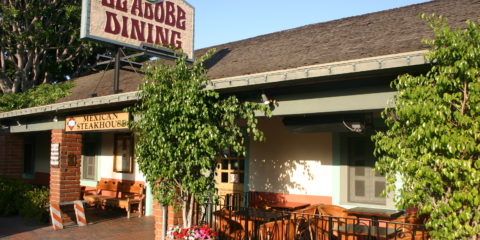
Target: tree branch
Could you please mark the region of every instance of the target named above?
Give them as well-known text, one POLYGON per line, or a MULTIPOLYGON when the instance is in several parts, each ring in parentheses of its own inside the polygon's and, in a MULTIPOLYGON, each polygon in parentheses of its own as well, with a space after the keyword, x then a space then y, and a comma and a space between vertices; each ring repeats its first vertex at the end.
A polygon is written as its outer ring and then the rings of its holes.
POLYGON ((12 81, 3 71, 0 71, 0 89, 1 89, 3 93, 11 93, 12 89, 13 82, 12 81))
POLYGON ((468 82, 466 81, 464 81, 463 92, 462 90, 463 94, 463 98, 461 112, 462 115, 465 115, 466 108, 467 106, 466 107, 469 98, 468 91, 468 82))

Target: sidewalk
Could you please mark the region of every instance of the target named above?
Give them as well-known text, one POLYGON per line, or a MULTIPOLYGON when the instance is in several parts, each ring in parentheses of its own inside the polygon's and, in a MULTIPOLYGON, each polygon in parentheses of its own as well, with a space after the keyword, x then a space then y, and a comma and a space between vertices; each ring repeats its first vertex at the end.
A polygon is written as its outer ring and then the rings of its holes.
POLYGON ((62 230, 56 231, 50 226, 35 224, 24 223, 22 219, 18 217, 8 217, 0 218, 0 239, 23 240, 65 240, 63 239, 80 240, 107 239, 116 240, 129 240, 134 239, 143 240, 154 239, 154 217, 143 217, 139 218, 135 217, 128 219, 125 217, 105 220, 94 223, 84 227, 72 226, 62 230))

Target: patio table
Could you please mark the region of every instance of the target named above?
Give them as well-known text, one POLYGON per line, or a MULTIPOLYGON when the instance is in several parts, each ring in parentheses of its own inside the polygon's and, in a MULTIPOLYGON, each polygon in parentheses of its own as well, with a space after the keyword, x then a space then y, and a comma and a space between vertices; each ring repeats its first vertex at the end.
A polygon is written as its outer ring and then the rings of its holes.
POLYGON ((266 205, 270 207, 270 208, 278 210, 291 211, 292 211, 304 208, 310 206, 310 204, 308 203, 290 202, 280 202, 278 203, 270 203, 266 205))
POLYGON ((248 220, 259 221, 267 222, 270 221, 283 219, 289 217, 289 214, 281 212, 270 211, 261 209, 249 208, 245 208, 247 209, 244 209, 233 212, 233 216, 239 216, 248 220))
POLYGON ((399 229, 382 227, 357 224, 345 224, 347 225, 339 226, 338 228, 338 232, 343 235, 358 236, 365 236, 383 238, 389 239, 390 238, 395 238, 395 234, 396 234, 402 231, 399 229))
MULTIPOLYGON (((246 221, 251 221, 253 222, 255 239, 258 237, 257 234, 260 225, 267 222, 285 219, 290 217, 290 214, 282 212, 271 211, 260 209, 251 208, 247 208, 245 209, 244 209, 233 212, 232 216, 238 216, 242 219, 246 221)), ((248 227, 248 223, 244 225, 248 227)), ((248 229, 245 230, 248 231, 248 229)))
POLYGON ((356 208, 347 209, 346 211, 349 215, 356 216, 359 224, 360 222, 359 218, 367 218, 371 219, 371 226, 367 225, 357 224, 348 224, 340 227, 339 231, 345 234, 345 233, 357 235, 362 236, 366 236, 388 238, 394 237, 400 230, 393 228, 381 227, 379 225, 379 219, 392 220, 403 214, 403 211, 394 210, 386 209, 382 209, 363 207, 354 207, 356 208))
POLYGON ((380 209, 364 207, 354 207, 356 208, 347 209, 346 212, 350 215, 355 216, 358 218, 370 218, 372 221, 372 225, 374 226, 378 226, 378 220, 381 219, 391 220, 398 217, 403 214, 403 211, 384 209, 380 209))

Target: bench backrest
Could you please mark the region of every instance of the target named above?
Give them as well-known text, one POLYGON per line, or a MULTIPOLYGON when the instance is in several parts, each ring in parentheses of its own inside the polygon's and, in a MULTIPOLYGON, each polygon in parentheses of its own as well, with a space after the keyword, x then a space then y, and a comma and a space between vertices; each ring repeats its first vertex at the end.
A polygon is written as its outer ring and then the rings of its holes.
POLYGON ((115 194, 115 198, 116 196, 117 198, 119 189, 119 185, 117 182, 109 180, 102 180, 97 182, 96 191, 97 189, 97 194, 101 194, 105 191, 107 191, 115 194))
POLYGON ((143 184, 139 183, 133 183, 123 182, 118 184, 120 184, 120 186, 119 191, 123 193, 121 194, 126 194, 131 193, 142 196, 145 188, 143 184))
POLYGON ((97 182, 97 190, 104 190, 116 192, 118 189, 118 185, 116 182, 112 181, 104 180, 102 180, 97 182))
POLYGON ((115 194, 115 197, 122 197, 126 195, 130 195, 134 194, 135 195, 142 196, 145 188, 144 184, 139 183, 119 182, 114 181, 110 180, 102 180, 97 182, 97 187, 96 189, 98 194, 102 194, 103 191, 106 191, 111 192, 115 194))

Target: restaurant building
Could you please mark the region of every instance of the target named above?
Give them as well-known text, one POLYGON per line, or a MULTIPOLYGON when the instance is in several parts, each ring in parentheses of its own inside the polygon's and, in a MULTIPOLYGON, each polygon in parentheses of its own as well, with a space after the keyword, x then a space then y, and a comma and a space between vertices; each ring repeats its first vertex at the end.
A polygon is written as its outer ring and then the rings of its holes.
MULTIPOLYGON (((372 134, 385 128, 379 114, 384 108, 393 106, 391 101, 396 92, 389 85, 399 75, 407 73, 415 75, 428 72, 429 65, 424 58, 427 47, 420 40, 433 37, 433 31, 417 17, 421 13, 443 15, 452 27, 462 27, 467 19, 477 21, 480 4, 478 0, 439 0, 420 4, 332 21, 314 24, 215 46, 216 54, 205 64, 209 69, 208 76, 212 83, 208 88, 216 90, 223 94, 235 94, 241 99, 259 102, 274 100, 279 104, 273 107, 273 118, 259 117, 259 128, 265 133, 266 142, 248 142, 248 154, 244 159, 231 154, 219 160, 217 180, 221 194, 236 192, 254 192, 270 201, 278 201, 334 204, 346 207, 365 206, 380 208, 395 208, 391 196, 384 197, 380 194, 385 187, 385 178, 371 172, 374 165, 372 134)), ((80 199, 80 186, 95 187, 97 181, 104 179, 144 183, 145 179, 135 163, 132 134, 123 123, 132 119, 122 110, 137 101, 136 91, 142 77, 140 71, 125 67, 120 72, 119 93, 112 94, 114 70, 100 72, 73 80, 75 84, 71 94, 54 104, 0 113, 1 134, 0 139, 0 174, 22 178, 37 184, 50 185, 51 201, 63 202, 80 199)), ((154 214, 151 193, 147 188, 146 215, 154 214)), ((195 50, 195 56, 200 56, 209 49, 195 50)))

